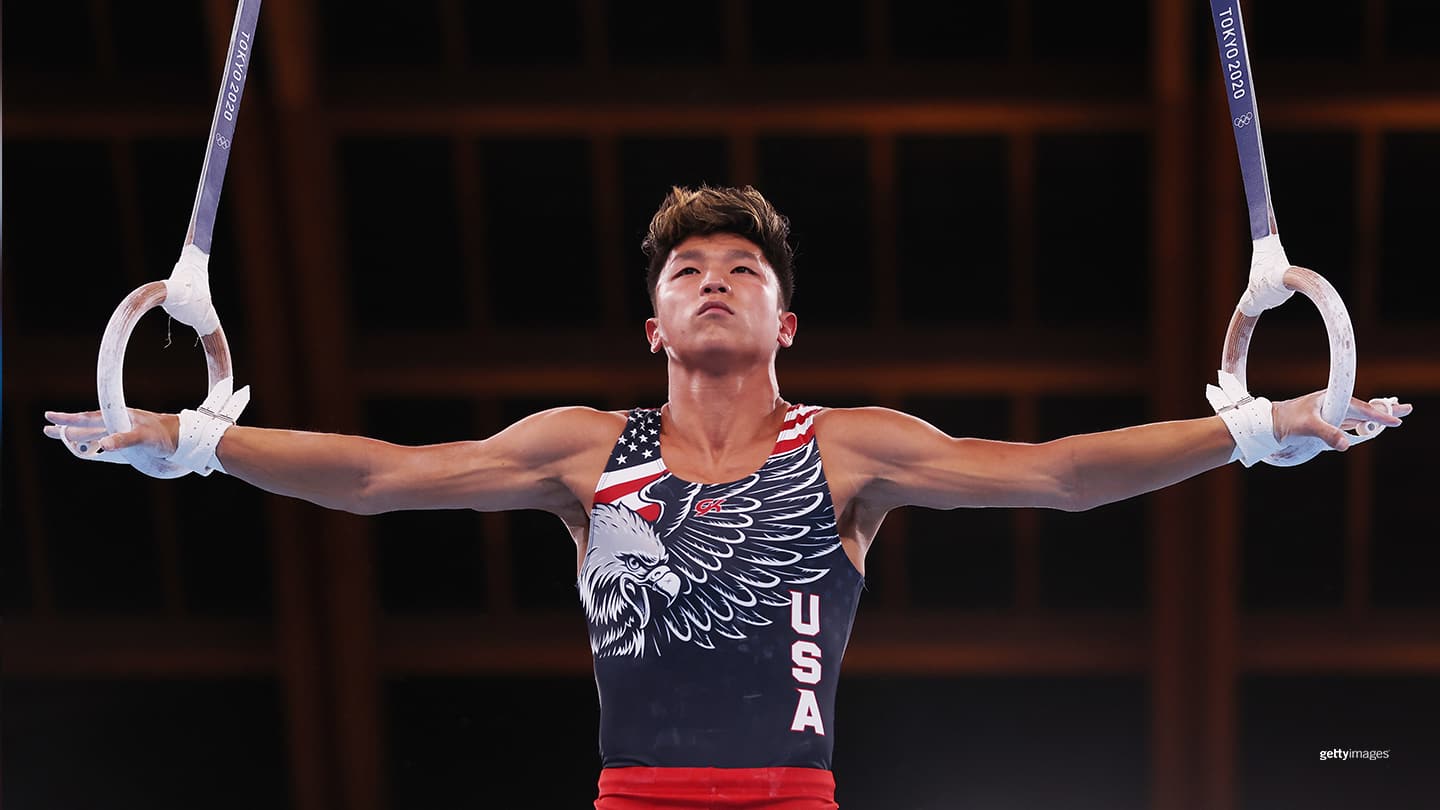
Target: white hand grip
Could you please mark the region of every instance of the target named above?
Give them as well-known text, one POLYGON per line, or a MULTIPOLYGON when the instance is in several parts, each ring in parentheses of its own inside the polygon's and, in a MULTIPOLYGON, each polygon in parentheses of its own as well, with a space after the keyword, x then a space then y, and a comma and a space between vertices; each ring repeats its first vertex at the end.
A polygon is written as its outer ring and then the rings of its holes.
MULTIPOLYGON (((123 366, 126 347, 135 325, 147 311, 164 303, 166 296, 166 282, 152 282, 138 288, 125 298, 112 314, 102 339, 97 365, 97 389, 104 422, 109 434, 125 432, 132 428, 123 391, 123 366)), ((207 359, 208 389, 212 390, 222 381, 232 376, 230 354, 223 330, 217 322, 214 331, 200 337, 207 359)), ((157 478, 173 478, 182 476, 191 470, 161 458, 145 455, 130 448, 114 451, 140 471, 157 478)))

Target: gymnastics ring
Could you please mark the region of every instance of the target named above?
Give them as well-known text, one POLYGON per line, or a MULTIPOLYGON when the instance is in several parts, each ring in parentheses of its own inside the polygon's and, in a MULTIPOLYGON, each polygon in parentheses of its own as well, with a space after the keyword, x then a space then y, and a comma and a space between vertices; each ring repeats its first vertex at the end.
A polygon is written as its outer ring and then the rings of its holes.
MULTIPOLYGON (((132 427, 123 391, 123 370, 125 350, 136 323, 149 310, 164 303, 168 292, 167 281, 157 281, 140 286, 124 299, 109 319, 101 344, 97 366, 97 389, 103 418, 107 431, 112 434, 129 431, 132 427)), ((208 389, 213 392, 220 383, 232 377, 230 350, 223 329, 218 324, 212 333, 200 337, 206 356, 208 389)), ((122 449, 114 451, 138 470, 156 478, 177 478, 192 470, 164 459, 137 453, 133 455, 122 449)))
MULTIPOLYGON (((1310 270, 1289 264, 1280 243, 1270 195, 1255 90, 1240 7, 1231 0, 1210 0, 1212 14, 1249 215, 1250 234, 1254 244, 1249 283, 1228 327, 1221 362, 1221 385, 1225 387, 1225 374, 1233 375, 1240 388, 1231 395, 1247 398, 1246 364, 1250 340, 1261 313, 1287 300, 1293 292, 1301 292, 1313 302, 1324 320, 1330 344, 1330 366, 1328 382, 1320 408, 1321 419, 1340 429, 1348 413, 1355 382, 1356 355, 1351 320, 1339 294, 1327 280, 1310 270)), ((1293 466, 1307 461, 1330 446, 1316 437, 1299 437, 1262 459, 1275 466, 1293 466)), ((1352 445, 1377 436, 1384 426, 1368 420, 1348 434, 1352 445)), ((1370 399, 1371 404, 1393 412, 1396 398, 1370 399)), ((1223 407, 1212 399, 1217 410, 1223 407)))
MULTIPOLYGON (((1338 293, 1326 279, 1310 270, 1291 265, 1284 272, 1283 280, 1285 288, 1305 295, 1317 307, 1325 323, 1330 345, 1330 369, 1325 395, 1319 411, 1323 420, 1339 428, 1348 410, 1354 388, 1356 360, 1355 343, 1350 317, 1338 293)), ((1247 391, 1246 369, 1249 344, 1260 315, 1248 315, 1238 305, 1228 326, 1220 369, 1234 375, 1247 391)), ((1275 466, 1294 466, 1309 460, 1329 447, 1316 437, 1303 437, 1291 441, 1280 450, 1264 458, 1265 462, 1275 466)), ((1368 437, 1363 430, 1360 435, 1368 437)))
MULTIPOLYGON (((237 0, 236 13, 189 226, 181 254, 168 280, 148 283, 132 291, 112 313, 102 339, 97 365, 97 389, 103 421, 109 434, 128 432, 133 428, 123 392, 123 367, 126 348, 137 321, 152 308, 163 305, 172 317, 196 329, 206 355, 209 394, 198 413, 232 423, 249 398, 248 386, 232 396, 232 364, 229 346, 210 298, 207 268, 218 204, 231 146, 234 142, 236 120, 251 61, 254 36, 262 0, 237 0)), ((193 470, 208 474, 207 469, 188 467, 170 460, 122 450, 111 451, 119 458, 99 456, 98 441, 82 445, 66 440, 63 427, 59 436, 76 455, 86 459, 122 460, 154 478, 176 478, 193 470)), ((183 435, 176 453, 185 460, 187 445, 183 435)))

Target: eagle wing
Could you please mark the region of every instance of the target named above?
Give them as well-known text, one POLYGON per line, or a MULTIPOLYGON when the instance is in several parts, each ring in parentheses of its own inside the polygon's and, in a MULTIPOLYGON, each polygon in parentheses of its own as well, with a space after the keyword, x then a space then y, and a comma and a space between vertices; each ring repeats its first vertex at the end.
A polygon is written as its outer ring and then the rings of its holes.
POLYGON ((830 567, 816 560, 840 548, 834 513, 815 444, 811 442, 769 459, 757 474, 727 485, 699 485, 668 476, 642 489, 641 498, 666 506, 656 523, 656 530, 667 551, 668 563, 682 581, 681 591, 657 623, 658 641, 678 640, 713 649, 715 636, 744 640, 747 626, 765 626, 773 623, 763 609, 790 605, 789 589, 824 578, 830 567), (718 508, 700 509, 704 501, 720 502, 718 508), (664 494, 651 488, 680 487, 664 494))

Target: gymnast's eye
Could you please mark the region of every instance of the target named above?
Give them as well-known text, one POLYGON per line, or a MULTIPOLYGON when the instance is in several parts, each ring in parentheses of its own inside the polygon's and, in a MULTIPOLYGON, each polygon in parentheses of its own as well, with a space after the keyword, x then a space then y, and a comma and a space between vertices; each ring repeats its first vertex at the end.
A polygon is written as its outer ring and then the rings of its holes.
POLYGON ((756 271, 751 268, 747 266, 737 266, 731 270, 732 273, 743 273, 756 274, 756 271))
POLYGON ((686 267, 681 269, 675 273, 675 277, 677 277, 693 273, 699 273, 698 269, 694 267, 686 267))

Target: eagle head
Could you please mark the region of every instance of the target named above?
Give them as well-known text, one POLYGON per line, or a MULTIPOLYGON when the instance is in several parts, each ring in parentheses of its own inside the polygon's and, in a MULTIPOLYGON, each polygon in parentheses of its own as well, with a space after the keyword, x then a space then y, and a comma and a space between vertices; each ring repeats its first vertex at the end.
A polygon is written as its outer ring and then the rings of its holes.
POLYGON ((652 598, 664 597, 662 609, 673 603, 681 589, 681 579, 667 564, 668 553, 652 526, 633 510, 613 504, 597 504, 592 517, 588 547, 581 569, 579 591, 590 625, 592 652, 596 655, 642 655, 646 644, 646 629, 653 617, 652 598))

